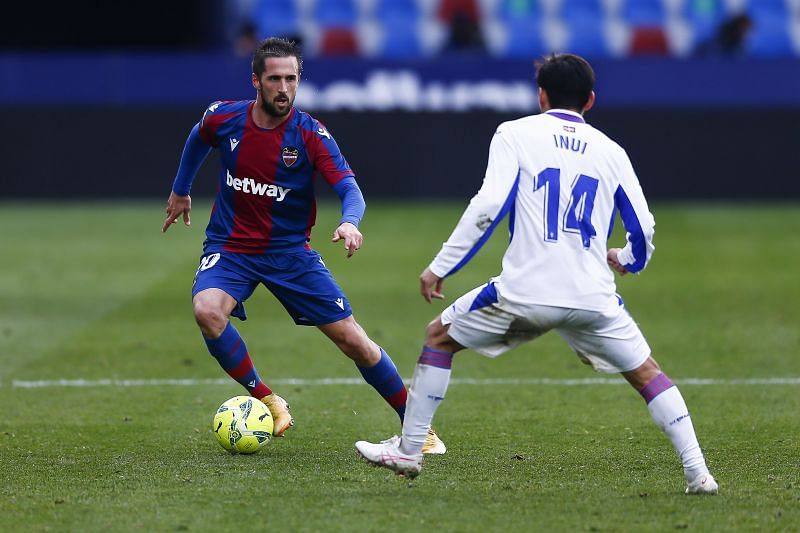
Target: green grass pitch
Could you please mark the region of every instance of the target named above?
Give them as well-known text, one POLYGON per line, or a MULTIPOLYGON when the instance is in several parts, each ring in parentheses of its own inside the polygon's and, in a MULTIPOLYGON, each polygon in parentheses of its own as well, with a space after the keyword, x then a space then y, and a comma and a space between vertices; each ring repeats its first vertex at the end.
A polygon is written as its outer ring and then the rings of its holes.
MULTIPOLYGON (((293 531, 646 531, 691 530, 800 531, 800 407, 800 205, 656 204, 656 253, 647 272, 619 279, 619 289, 666 372, 681 385, 709 464, 722 487, 719 497, 685 497, 680 463, 666 438, 654 426, 641 399, 626 385, 614 383, 568 385, 569 380, 598 378, 552 333, 493 362, 468 351, 455 357, 453 378, 477 383, 453 383, 434 423, 450 450, 445 456, 428 458, 421 477, 411 482, 357 460, 354 440, 386 438, 399 430, 395 415, 369 386, 321 380, 360 377, 350 362, 314 328, 295 327, 280 306, 262 287, 248 303, 249 321, 238 323, 262 377, 290 401, 298 425, 255 456, 230 456, 219 447, 209 430, 215 407, 243 390, 225 376, 206 351, 192 317, 189 293, 208 215, 208 204, 196 205, 191 230, 178 225, 162 236, 163 203, 0 204, 0 531, 263 531, 276 528, 293 531), (55 385, 53 380, 86 380, 83 386, 55 385), (520 383, 486 384, 514 378, 520 383)), ((336 206, 322 205, 313 241, 349 297, 360 324, 391 353, 404 377, 411 376, 426 323, 447 304, 426 305, 418 294, 417 277, 450 232, 465 202, 410 206, 372 202, 364 222, 365 247, 348 261, 341 246, 327 241, 337 219, 336 206)), ((449 301, 498 272, 506 232, 499 230, 475 260, 444 286, 449 301)))

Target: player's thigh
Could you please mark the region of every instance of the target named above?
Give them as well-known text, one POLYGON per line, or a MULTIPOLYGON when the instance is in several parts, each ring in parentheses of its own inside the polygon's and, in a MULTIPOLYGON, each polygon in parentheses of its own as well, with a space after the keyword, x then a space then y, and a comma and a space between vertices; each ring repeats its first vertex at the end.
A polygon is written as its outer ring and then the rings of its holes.
POLYGON ((304 252, 285 254, 281 261, 281 269, 276 269, 261 281, 280 302, 298 325, 322 326, 340 321, 352 315, 352 311, 346 296, 316 251, 311 250, 304 252))
POLYGON ((196 272, 192 288, 192 298, 195 303, 199 297, 211 299, 211 303, 216 303, 227 309, 227 313, 244 320, 246 316, 243 303, 251 296, 258 283, 259 276, 253 269, 249 259, 239 254, 227 252, 215 252, 202 255, 196 272), (224 293, 229 299, 210 289, 215 289, 224 293), (231 298, 235 303, 231 308, 231 298))
POLYGON ((448 327, 447 333, 456 343, 489 357, 496 357, 521 344, 530 341, 543 333, 531 328, 523 318, 501 308, 493 282, 484 285, 476 288, 460 297, 443 312, 440 319, 443 326, 448 327))
POLYGON ((618 373, 630 371, 639 367, 649 358, 651 350, 643 334, 622 304, 610 306, 605 312, 573 310, 569 321, 556 330, 568 343, 580 358, 599 372, 618 373))

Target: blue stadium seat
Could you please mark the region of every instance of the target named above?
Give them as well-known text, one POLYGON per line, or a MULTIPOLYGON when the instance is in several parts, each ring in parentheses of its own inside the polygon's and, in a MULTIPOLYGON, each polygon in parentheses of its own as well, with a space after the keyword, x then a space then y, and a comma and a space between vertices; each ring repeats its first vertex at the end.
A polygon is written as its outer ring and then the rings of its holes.
POLYGON ((354 0, 317 0, 312 11, 312 18, 322 27, 354 27, 358 19, 358 10, 354 0))
POLYGON ((563 0, 561 5, 559 14, 567 29, 568 34, 567 49, 571 52, 588 57, 604 57, 608 55, 608 49, 603 31, 603 22, 606 17, 604 8, 600 0, 563 0))
POLYGON ((384 58, 405 59, 412 59, 421 57, 422 53, 422 47, 417 34, 417 23, 418 19, 416 15, 402 15, 396 14, 391 16, 387 16, 383 22, 383 40, 379 50, 379 55, 384 58))
POLYGON ((258 0, 254 8, 253 19, 259 38, 264 38, 270 36, 283 36, 296 35, 299 31, 299 17, 295 4, 293 0, 258 0))
POLYGON ((505 50, 505 56, 513 58, 534 58, 541 55, 545 52, 544 45, 541 35, 540 22, 538 18, 532 17, 524 19, 511 19, 506 21, 505 26, 507 32, 508 38, 505 50))
POLYGON ((567 25, 569 35, 567 47, 567 51, 592 59, 599 58, 603 58, 609 56, 609 52, 601 19, 576 18, 570 21, 567 25))
POLYGON ((416 19, 420 16, 419 7, 416 0, 377 0, 374 13, 376 17, 380 22, 389 19, 400 19, 411 18, 416 19))
POLYGON ((621 13, 623 20, 632 26, 662 26, 665 21, 665 12, 661 0, 626 0, 623 5, 621 13))
POLYGON ((598 24, 604 17, 604 9, 601 4, 601 0, 563 0, 559 12, 562 19, 566 21, 576 21, 582 19, 592 21, 598 24))
POLYGON ((775 16, 755 13, 753 27, 747 41, 747 50, 750 55, 761 57, 779 57, 794 56, 794 51, 788 27, 788 19, 785 15, 775 16))
POLYGON ((747 10, 750 14, 757 18, 760 16, 771 17, 789 17, 789 10, 785 0, 761 0, 753 1, 751 0, 748 5, 747 10))

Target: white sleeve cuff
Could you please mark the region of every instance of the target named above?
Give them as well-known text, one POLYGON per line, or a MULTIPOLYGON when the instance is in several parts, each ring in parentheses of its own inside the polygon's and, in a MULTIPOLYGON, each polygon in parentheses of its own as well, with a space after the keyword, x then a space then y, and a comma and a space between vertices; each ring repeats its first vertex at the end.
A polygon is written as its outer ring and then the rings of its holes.
POLYGON ((438 255, 430 264, 428 267, 433 274, 440 278, 444 278, 446 276, 450 269, 441 266, 437 264, 438 255))
POLYGON ((632 248, 630 244, 628 244, 618 253, 617 258, 618 262, 623 265, 629 265, 635 263, 635 258, 632 252, 632 248))

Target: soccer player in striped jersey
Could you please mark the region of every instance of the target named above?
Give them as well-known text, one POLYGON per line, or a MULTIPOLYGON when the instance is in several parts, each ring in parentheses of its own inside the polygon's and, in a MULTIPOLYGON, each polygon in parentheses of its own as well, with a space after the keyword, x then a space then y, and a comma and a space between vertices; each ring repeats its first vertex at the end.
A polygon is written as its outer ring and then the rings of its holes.
POLYGON ((707 467, 686 406, 678 389, 659 368, 645 339, 616 292, 613 270, 621 275, 643 271, 653 252, 654 221, 628 156, 621 147, 584 121, 583 114, 594 104, 594 73, 587 61, 575 55, 564 54, 547 57, 538 67, 539 104, 543 113, 500 124, 491 143, 485 180, 441 250, 419 278, 423 299, 442 298, 443 281, 469 262, 504 216, 509 215, 510 242, 503 258, 501 275, 460 297, 428 325, 425 341, 411 383, 402 435, 376 444, 363 441, 356 442, 358 452, 369 461, 410 477, 419 474, 422 464, 421 445, 436 410, 446 395, 454 353, 467 347, 491 358, 554 329, 596 371, 620 373, 642 396, 654 421, 670 439, 681 459, 689 493, 716 494, 719 487, 707 467), (606 248, 617 211, 628 233, 624 248, 606 248))
MULTIPOLYGON (((190 191, 195 175, 213 146, 221 155, 218 191, 207 228, 203 252, 192 289, 194 315, 208 349, 230 376, 268 406, 274 418, 274 435, 281 436, 294 423, 285 400, 273 392, 259 376, 245 344, 229 317, 246 320, 244 304, 259 284, 264 284, 286 309, 298 325, 315 325, 346 355, 354 361, 365 380, 376 389, 403 421, 407 391, 389 354, 370 339, 354 318, 347 298, 309 241, 316 214, 314 179, 318 176, 337 193, 342 203, 341 221, 333 233, 332 242, 343 242, 349 258, 361 247, 363 239, 358 227, 366 207, 353 173, 326 126, 293 105, 302 70, 302 57, 294 42, 272 37, 262 42, 254 54, 252 65, 252 84, 256 92, 256 100, 213 102, 188 137, 168 201, 162 232, 181 219, 189 226, 191 205, 190 191)), ((444 453, 445 447, 432 431, 427 436, 426 453, 444 453)))

